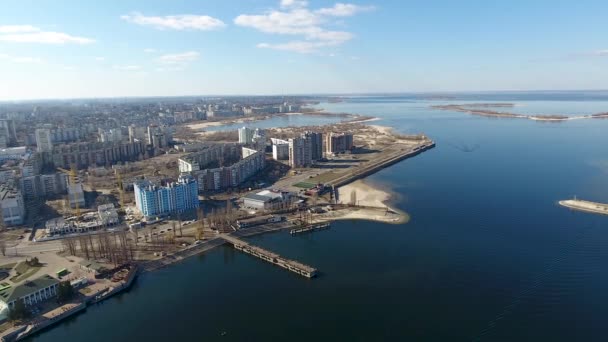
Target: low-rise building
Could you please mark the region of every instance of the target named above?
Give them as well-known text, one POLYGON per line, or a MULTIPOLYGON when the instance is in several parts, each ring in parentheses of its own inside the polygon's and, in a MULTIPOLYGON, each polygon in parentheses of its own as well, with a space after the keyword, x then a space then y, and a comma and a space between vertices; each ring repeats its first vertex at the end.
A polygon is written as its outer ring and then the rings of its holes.
POLYGON ((283 191, 277 190, 264 190, 254 194, 249 194, 243 197, 243 206, 248 209, 265 210, 279 209, 280 207, 284 206, 289 203, 292 198, 291 193, 283 191))
POLYGON ((3 287, 0 291, 0 300, 9 308, 13 308, 18 300, 23 301, 26 306, 34 305, 56 297, 59 284, 59 280, 54 278, 49 275, 44 275, 40 277, 32 280, 29 280, 19 285, 12 287, 13 286, 3 287))
POLYGON ((268 223, 272 223, 281 222, 284 218, 280 216, 270 215, 265 215, 263 216, 255 217, 246 219, 238 220, 237 221, 237 226, 240 228, 245 228, 259 225, 268 223))
POLYGON ((25 216, 25 209, 24 202, 21 191, 18 190, 8 184, 0 185, 0 207, 2 211, 2 218, 6 227, 24 224, 25 216))

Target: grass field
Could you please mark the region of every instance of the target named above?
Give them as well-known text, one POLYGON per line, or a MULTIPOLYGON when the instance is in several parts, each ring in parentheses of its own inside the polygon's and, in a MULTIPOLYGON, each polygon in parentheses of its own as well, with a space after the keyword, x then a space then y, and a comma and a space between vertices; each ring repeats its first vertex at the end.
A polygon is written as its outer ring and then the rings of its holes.
POLYGON ((20 262, 15 268, 15 269, 18 274, 18 275, 10 279, 13 283, 17 283, 33 275, 41 269, 41 266, 31 266, 26 263, 28 262, 20 262))
POLYGON ((315 187, 316 185, 315 183, 303 182, 298 182, 300 183, 293 184, 293 186, 305 189, 309 189, 315 187))

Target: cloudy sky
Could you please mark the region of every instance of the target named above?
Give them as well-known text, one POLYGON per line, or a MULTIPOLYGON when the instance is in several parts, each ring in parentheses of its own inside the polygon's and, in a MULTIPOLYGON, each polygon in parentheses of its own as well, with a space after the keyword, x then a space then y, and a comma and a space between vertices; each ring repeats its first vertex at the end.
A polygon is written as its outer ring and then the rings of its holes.
POLYGON ((47 98, 235 94, 274 94, 522 90, 608 89, 608 1, 516 0, 498 2, 475 0, 376 0, 349 2, 335 2, 327 0, 263 0, 137 1, 1 0, 0 5, 0 100, 47 98))

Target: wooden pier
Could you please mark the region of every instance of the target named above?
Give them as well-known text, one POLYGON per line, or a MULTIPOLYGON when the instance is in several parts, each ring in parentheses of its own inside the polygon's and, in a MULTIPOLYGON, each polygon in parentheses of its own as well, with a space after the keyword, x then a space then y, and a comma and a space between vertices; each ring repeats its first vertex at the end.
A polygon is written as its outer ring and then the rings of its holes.
POLYGON ((285 258, 277 254, 256 246, 250 244, 233 236, 227 235, 223 235, 222 238, 229 243, 231 243, 234 247, 236 249, 271 263, 308 278, 314 278, 317 274, 317 270, 314 268, 296 261, 285 258))
POLYGON ((290 230, 290 234, 293 235, 320 230, 329 229, 331 223, 327 222, 325 223, 320 223, 297 227, 290 230))

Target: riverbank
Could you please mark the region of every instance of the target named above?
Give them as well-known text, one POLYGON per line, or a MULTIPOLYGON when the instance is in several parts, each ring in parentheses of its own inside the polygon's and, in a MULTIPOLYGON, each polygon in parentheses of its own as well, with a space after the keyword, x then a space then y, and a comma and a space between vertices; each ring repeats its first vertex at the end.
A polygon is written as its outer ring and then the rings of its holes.
POLYGON ((560 205, 571 209, 586 212, 605 215, 608 215, 608 204, 598 203, 589 201, 579 200, 567 200, 559 201, 560 205))
POLYGON ((484 103, 480 104, 460 104, 438 105, 430 106, 431 109, 464 112, 473 115, 498 118, 506 118, 525 119, 543 122, 559 122, 575 120, 590 119, 603 119, 608 118, 608 113, 605 112, 587 115, 563 115, 559 114, 551 115, 534 115, 522 114, 492 110, 487 108, 497 108, 515 107, 515 104, 507 103, 484 103))

